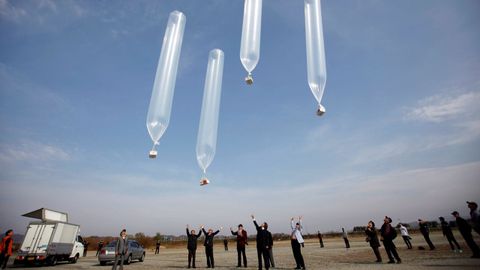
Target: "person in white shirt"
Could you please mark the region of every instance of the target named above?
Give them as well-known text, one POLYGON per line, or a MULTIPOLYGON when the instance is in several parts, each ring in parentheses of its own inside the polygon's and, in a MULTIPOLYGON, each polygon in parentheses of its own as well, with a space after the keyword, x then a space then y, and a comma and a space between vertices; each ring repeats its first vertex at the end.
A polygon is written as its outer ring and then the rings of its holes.
POLYGON ((411 237, 409 236, 407 228, 406 228, 403 224, 399 223, 399 227, 401 234, 402 237, 407 246, 408 249, 412 249, 412 245, 410 241, 411 237))
POLYGON ((291 221, 291 227, 292 231, 291 236, 291 244, 296 264, 296 268, 294 269, 306 269, 305 266, 303 257, 301 251, 301 247, 305 246, 304 245, 304 240, 302 234, 302 217, 300 216, 297 223, 294 222, 294 218, 292 216, 291 221))

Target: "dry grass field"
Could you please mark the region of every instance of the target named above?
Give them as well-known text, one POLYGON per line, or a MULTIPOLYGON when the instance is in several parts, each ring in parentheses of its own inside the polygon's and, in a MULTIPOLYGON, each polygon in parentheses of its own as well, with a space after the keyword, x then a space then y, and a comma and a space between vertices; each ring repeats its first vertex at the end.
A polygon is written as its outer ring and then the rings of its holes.
MULTIPOLYGON (((480 269, 480 259, 470 259, 471 253, 458 233, 455 234, 465 251, 461 254, 453 253, 439 231, 431 235, 432 240, 437 247, 435 251, 425 250, 419 250, 418 246, 426 246, 421 235, 413 235, 414 250, 407 250, 400 236, 395 240, 398 251, 404 263, 391 265, 386 263, 388 259, 382 247, 381 252, 384 262, 380 264, 374 263, 375 259, 373 253, 363 237, 350 238, 351 248, 346 250, 342 238, 326 239, 324 248, 319 247, 318 241, 308 240, 302 251, 308 269, 409 269, 480 269)), ((125 269, 137 270, 148 269, 185 269, 187 265, 187 248, 162 248, 159 255, 155 255, 149 250, 144 263, 136 262, 125 266, 125 269)), ((274 249, 275 269, 293 269, 295 265, 289 241, 275 242, 274 249)), ((234 246, 230 244, 229 251, 224 251, 223 245, 216 245, 214 249, 216 269, 236 269, 236 251, 234 246)), ((77 264, 60 264, 54 267, 58 270, 67 269, 96 269, 100 270, 111 269, 111 265, 99 266, 93 251, 89 251, 88 256, 80 259, 77 264)), ((247 249, 248 269, 257 269, 257 262, 255 246, 252 242, 247 249)), ((197 268, 206 268, 206 261, 203 246, 199 245, 197 252, 197 268)), ((480 237, 476 236, 476 241, 480 244, 480 237)))

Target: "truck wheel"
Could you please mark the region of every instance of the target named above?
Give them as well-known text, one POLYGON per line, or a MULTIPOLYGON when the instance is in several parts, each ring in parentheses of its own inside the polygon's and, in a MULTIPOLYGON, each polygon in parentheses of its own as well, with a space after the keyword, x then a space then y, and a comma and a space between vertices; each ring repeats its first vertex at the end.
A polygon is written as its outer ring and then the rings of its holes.
POLYGON ((143 262, 145 258, 145 253, 143 253, 139 260, 141 262, 143 262))
POLYGON ((129 265, 132 261, 132 254, 131 254, 127 257, 127 261, 126 259, 125 264, 129 265))
POLYGON ((50 266, 55 266, 57 264, 57 260, 56 256, 50 256, 47 261, 47 264, 50 266))
POLYGON ((101 261, 100 264, 101 266, 105 266, 106 265, 106 261, 101 261))
POLYGON ((72 258, 70 262, 73 264, 74 264, 78 261, 79 255, 78 253, 77 253, 74 258, 72 258))

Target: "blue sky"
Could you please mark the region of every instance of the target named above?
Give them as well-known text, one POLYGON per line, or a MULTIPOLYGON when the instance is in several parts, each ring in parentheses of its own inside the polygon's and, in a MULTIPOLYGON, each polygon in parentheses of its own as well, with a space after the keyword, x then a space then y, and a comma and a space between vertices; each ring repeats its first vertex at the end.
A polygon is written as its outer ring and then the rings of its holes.
POLYGON ((291 216, 303 215, 307 232, 338 230, 364 224, 371 219, 380 222, 385 214, 406 222, 419 218, 434 219, 455 209, 467 216, 466 200, 479 200, 480 150, 480 22, 478 1, 322 1, 327 65, 327 83, 323 100, 327 112, 321 119, 315 115, 316 103, 307 85, 303 1, 264 0, 260 60, 253 73, 255 82, 251 87, 244 84, 245 74, 239 58, 244 1, 49 1, 0 1, 0 186, 0 231, 12 228, 22 233, 29 220, 19 215, 43 207, 69 212, 71 222, 81 224, 84 235, 114 235, 124 226, 131 232, 182 234, 186 224, 228 228, 239 223, 250 224, 250 213, 269 222, 273 232, 287 232, 291 216), (170 124, 160 143, 157 160, 148 159, 151 142, 144 126, 162 40, 169 13, 174 10, 182 11, 187 18, 170 124), (226 52, 216 156, 208 171, 212 185, 199 187, 201 172, 196 162, 195 149, 208 54, 215 47, 226 52))

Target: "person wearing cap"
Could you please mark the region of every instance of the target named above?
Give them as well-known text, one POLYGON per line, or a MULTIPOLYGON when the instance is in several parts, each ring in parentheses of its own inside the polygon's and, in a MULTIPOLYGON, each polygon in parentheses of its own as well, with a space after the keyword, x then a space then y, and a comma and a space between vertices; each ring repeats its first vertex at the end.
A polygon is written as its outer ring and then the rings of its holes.
POLYGON ((459 245, 454 236, 450 226, 445 220, 443 217, 439 217, 440 223, 441 221, 441 226, 443 234, 443 235, 448 241, 452 251, 460 253, 462 252, 462 250, 459 245), (455 246, 456 246, 457 249, 455 249, 455 246))
POLYGON ((301 216, 298 218, 298 222, 295 223, 293 216, 291 219, 291 227, 292 231, 291 236, 291 244, 296 264, 296 268, 294 269, 306 269, 302 253, 301 254, 301 249, 304 245, 304 240, 302 234, 302 228, 303 230, 302 222, 302 218, 301 216))
POLYGON ((112 270, 116 270, 118 265, 119 266, 121 270, 123 270, 123 266, 125 259, 125 255, 127 254, 128 248, 128 242, 126 229, 123 229, 120 233, 120 237, 117 238, 115 249, 115 255, 114 264, 112 268, 112 270))
POLYGON ((253 214, 252 213, 251 217, 257 231, 256 240, 257 249, 258 263, 258 270, 262 270, 262 258, 263 256, 263 261, 266 269, 268 270, 270 268, 270 264, 269 251, 268 251, 272 241, 269 238, 268 230, 268 225, 265 221, 260 227, 258 224, 253 214))
POLYGON ((188 223, 186 227, 186 231, 188 242, 187 240, 188 258, 188 268, 192 267, 196 268, 195 264, 196 260, 197 240, 201 236, 202 232, 201 228, 198 233, 197 235, 195 230, 190 230, 188 223))
POLYGON ((12 236, 13 238, 13 229, 12 231, 11 229, 6 231, 5 236, 0 243, 0 267, 1 269, 5 269, 7 265, 9 258, 12 254, 13 241, 12 236))
POLYGON ((480 217, 478 213, 478 207, 477 203, 467 201, 468 207, 470 210, 470 215, 473 229, 479 234, 480 234, 480 217))
POLYGON ((472 258, 480 258, 480 250, 478 246, 473 239, 472 233, 472 229, 470 225, 466 220, 461 217, 457 211, 450 213, 456 218, 456 222, 458 229, 463 237, 465 241, 473 253, 472 258))
POLYGON ((382 259, 379 250, 380 244, 377 233, 377 229, 375 228, 375 224, 373 221, 369 221, 366 228, 365 233, 367 236, 366 240, 370 245, 373 250, 375 255, 377 259, 376 262, 378 263, 382 262, 382 259))
POLYGON ((239 223, 238 228, 238 229, 235 233, 230 227, 231 233, 232 235, 236 235, 237 237, 237 267, 241 267, 241 260, 243 257, 243 263, 244 267, 247 267, 247 259, 245 251, 246 245, 248 245, 248 241, 247 232, 243 229, 243 225, 239 223))
POLYGON ((429 234, 429 229, 428 222, 421 219, 418 219, 419 227, 420 231, 422 234, 430 249, 430 250, 434 250, 435 248, 435 247, 430 239, 429 234))
POLYGON ((202 224, 201 229, 205 236, 204 244, 207 262, 207 268, 215 268, 214 265, 213 243, 214 242, 213 240, 214 236, 218 234, 222 228, 222 227, 219 228, 221 229, 214 232, 213 233, 213 229, 210 228, 208 231, 209 232, 205 231, 204 227, 202 224))
POLYGON ((397 252, 395 244, 393 242, 397 235, 397 233, 393 227, 391 225, 392 220, 389 216, 385 216, 384 220, 384 224, 382 226, 380 230, 381 236, 381 241, 383 241, 384 247, 387 254, 389 258, 389 262, 387 263, 395 263, 395 259, 396 259, 398 264, 401 264, 401 260, 397 252))
POLYGON ((401 234, 402 237, 404 241, 407 246, 408 249, 412 249, 412 245, 410 241, 411 238, 408 232, 408 230, 402 223, 398 223, 401 234))

